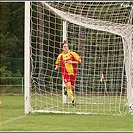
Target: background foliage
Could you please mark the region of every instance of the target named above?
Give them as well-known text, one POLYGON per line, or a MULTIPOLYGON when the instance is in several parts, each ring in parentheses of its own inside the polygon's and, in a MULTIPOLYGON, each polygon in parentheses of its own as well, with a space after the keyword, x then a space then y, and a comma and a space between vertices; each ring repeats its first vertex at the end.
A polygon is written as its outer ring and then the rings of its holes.
POLYGON ((1 62, 1 69, 0 67, 1 76, 9 76, 7 77, 14 76, 23 76, 24 70, 23 64, 24 62, 24 23, 24 2, 1 2, 0 5, 0 13, 1 17, 0 21, 1 25, 0 30, 0 37, 1 43, 0 47, 1 51, 0 50, 1 62))

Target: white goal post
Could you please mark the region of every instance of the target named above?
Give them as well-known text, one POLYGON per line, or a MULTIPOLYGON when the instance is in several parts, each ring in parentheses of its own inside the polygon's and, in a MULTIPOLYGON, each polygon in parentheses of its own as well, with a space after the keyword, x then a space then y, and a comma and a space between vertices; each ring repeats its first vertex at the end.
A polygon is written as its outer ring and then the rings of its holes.
POLYGON ((25 2, 25 47, 24 51, 25 55, 25 61, 24 65, 25 69, 25 92, 24 90, 25 98, 25 115, 33 112, 60 113, 90 114, 120 114, 129 113, 129 108, 133 103, 133 27, 133 9, 131 5, 124 5, 124 2, 48 2, 41 1, 37 2, 25 2), (82 64, 78 66, 78 72, 76 80, 76 84, 74 90, 74 95, 77 105, 72 107, 68 98, 64 93, 64 85, 60 71, 54 71, 55 63, 57 57, 62 51, 59 44, 65 40, 67 40, 71 50, 76 52, 81 56, 82 64))

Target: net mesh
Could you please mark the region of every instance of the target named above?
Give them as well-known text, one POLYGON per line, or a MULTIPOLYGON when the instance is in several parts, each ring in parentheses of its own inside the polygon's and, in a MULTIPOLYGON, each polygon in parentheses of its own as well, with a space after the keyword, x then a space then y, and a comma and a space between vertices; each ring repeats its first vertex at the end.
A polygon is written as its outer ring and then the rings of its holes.
POLYGON ((104 114, 118 114, 127 112, 127 105, 132 104, 132 94, 133 80, 131 71, 132 53, 132 7, 122 7, 120 2, 36 2, 31 2, 31 41, 30 49, 31 71, 30 70, 31 86, 30 90, 31 96, 31 107, 33 112, 47 112, 62 113, 93 114, 97 113, 104 114), (75 89, 74 90, 74 95, 77 106, 72 106, 68 97, 64 96, 62 89, 62 78, 60 70, 58 71, 54 71, 55 63, 57 57, 62 51, 60 44, 63 40, 63 33, 66 32, 66 37, 71 50, 77 52, 81 56, 82 64, 78 66, 78 71, 75 89), (63 25, 63 21, 67 22, 66 31, 64 31, 63 25), (64 97, 67 102, 62 102, 64 97))

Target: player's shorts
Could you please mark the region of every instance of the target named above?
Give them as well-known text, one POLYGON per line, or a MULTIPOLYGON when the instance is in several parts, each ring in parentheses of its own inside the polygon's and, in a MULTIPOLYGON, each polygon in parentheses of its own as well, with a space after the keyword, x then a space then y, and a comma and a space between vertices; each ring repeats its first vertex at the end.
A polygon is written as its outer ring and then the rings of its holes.
POLYGON ((64 74, 63 77, 65 84, 70 83, 71 83, 72 86, 74 86, 76 81, 76 75, 72 75, 64 74))

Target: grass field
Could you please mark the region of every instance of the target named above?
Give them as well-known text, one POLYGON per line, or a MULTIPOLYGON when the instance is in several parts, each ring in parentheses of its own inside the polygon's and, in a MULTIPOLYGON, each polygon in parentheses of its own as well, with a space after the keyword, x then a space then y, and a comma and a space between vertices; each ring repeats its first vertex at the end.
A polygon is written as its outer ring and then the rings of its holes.
POLYGON ((2 96, 2 105, 0 105, 1 122, 0 125, 0 131, 44 131, 42 132, 49 131, 98 131, 133 131, 133 117, 131 114, 123 115, 96 115, 86 115, 66 114, 50 114, 44 113, 38 114, 38 113, 26 115, 24 113, 24 97, 22 96, 2 96))

